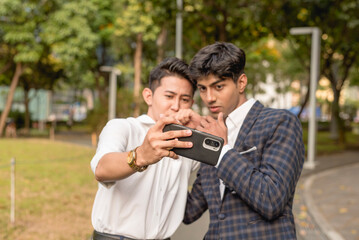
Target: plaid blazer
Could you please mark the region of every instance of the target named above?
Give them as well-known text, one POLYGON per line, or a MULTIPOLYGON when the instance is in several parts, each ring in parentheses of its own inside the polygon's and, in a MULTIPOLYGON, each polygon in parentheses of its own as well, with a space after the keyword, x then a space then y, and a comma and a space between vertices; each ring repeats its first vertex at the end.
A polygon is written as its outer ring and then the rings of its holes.
POLYGON ((300 176, 304 160, 304 147, 302 139, 302 130, 300 122, 296 116, 285 110, 266 108, 257 100, 247 115, 236 140, 234 148, 228 151, 223 157, 218 167, 202 164, 199 170, 191 192, 188 196, 184 222, 188 224, 196 220, 208 209, 210 216, 209 230, 203 239, 210 240, 225 239, 229 240, 240 239, 263 239, 267 240, 276 239, 296 239, 295 225, 292 210, 293 199, 297 182, 300 176), (223 200, 221 200, 219 187, 219 178, 223 180, 226 187, 223 200))

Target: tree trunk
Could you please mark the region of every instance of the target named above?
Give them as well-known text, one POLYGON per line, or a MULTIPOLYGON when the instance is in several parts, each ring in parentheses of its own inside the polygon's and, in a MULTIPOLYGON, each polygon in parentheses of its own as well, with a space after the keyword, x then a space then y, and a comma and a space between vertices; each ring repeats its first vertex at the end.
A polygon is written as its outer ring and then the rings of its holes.
POLYGON ((17 63, 15 73, 12 79, 12 80, 8 94, 7 99, 4 110, 3 111, 0 118, 0 137, 2 137, 2 136, 6 122, 6 120, 11 109, 13 98, 15 91, 19 81, 19 79, 23 71, 23 68, 21 63, 17 63))
POLYGON ((330 138, 337 142, 337 143, 342 145, 346 143, 345 132, 345 126, 344 122, 340 117, 340 108, 339 104, 340 94, 340 90, 338 90, 334 87, 333 89, 334 97, 332 105, 331 117, 330 130, 330 138))
POLYGON ((167 39, 167 28, 164 24, 159 35, 156 43, 157 45, 158 50, 157 59, 157 63, 160 63, 164 58, 164 45, 167 39))
POLYGON ((30 124, 30 119, 29 102, 30 102, 29 95, 29 89, 25 88, 24 89, 24 97, 25 113, 25 117, 24 121, 25 125, 24 128, 24 132, 26 135, 29 134, 30 124))
POLYGON ((308 80, 307 89, 304 100, 301 104, 301 106, 300 110, 297 115, 298 118, 300 119, 302 113, 308 102, 310 93, 310 85, 308 80))
POLYGON ((144 34, 141 33, 137 34, 136 47, 134 59, 134 68, 135 72, 134 73, 134 101, 135 105, 134 110, 134 117, 135 117, 139 116, 140 112, 140 99, 141 79, 141 66, 142 50, 143 44, 142 40, 144 34))
POLYGON ((331 118, 330 131, 330 138, 337 142, 339 144, 345 144, 346 141, 345 136, 345 126, 343 121, 340 117, 340 107, 339 102, 340 98, 341 88, 342 85, 338 84, 339 80, 338 71, 338 67, 337 65, 333 65, 331 69, 331 77, 334 79, 329 79, 331 83, 331 85, 333 92, 334 98, 332 104, 331 118))

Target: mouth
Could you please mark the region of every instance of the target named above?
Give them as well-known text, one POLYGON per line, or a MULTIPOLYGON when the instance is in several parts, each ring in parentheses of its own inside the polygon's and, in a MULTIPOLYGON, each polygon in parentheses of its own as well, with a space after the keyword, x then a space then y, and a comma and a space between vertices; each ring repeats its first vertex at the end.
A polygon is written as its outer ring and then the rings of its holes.
POLYGON ((220 107, 218 106, 210 106, 207 108, 211 111, 209 112, 215 113, 219 113, 220 111, 220 107))

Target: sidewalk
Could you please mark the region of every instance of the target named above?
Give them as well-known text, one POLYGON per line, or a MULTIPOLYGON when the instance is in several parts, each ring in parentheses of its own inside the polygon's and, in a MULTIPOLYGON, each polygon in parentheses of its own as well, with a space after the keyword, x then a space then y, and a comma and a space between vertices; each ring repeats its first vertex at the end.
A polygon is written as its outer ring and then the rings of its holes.
POLYGON ((359 151, 349 151, 338 154, 334 154, 329 156, 321 156, 316 159, 316 166, 314 170, 304 169, 300 180, 297 187, 293 210, 296 222, 298 239, 307 240, 305 239, 354 240, 359 240, 359 151))

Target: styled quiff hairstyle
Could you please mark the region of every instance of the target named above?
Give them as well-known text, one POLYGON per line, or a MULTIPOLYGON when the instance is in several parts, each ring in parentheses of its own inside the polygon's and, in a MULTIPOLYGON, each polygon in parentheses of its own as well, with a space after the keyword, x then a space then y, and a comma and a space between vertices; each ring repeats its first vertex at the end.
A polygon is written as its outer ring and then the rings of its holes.
POLYGON ((197 86, 196 85, 197 83, 190 78, 188 64, 186 63, 182 60, 178 58, 174 57, 170 57, 165 59, 150 72, 149 79, 149 87, 153 93, 154 93, 157 87, 161 85, 161 80, 165 77, 169 76, 173 76, 185 79, 189 81, 193 89, 192 94, 193 95, 195 91, 197 86))
POLYGON ((246 61, 245 52, 231 43, 221 42, 217 42, 201 49, 193 58, 189 66, 191 78, 196 81, 201 78, 213 75, 221 79, 230 78, 236 82, 240 75, 244 73, 245 61, 246 61))

